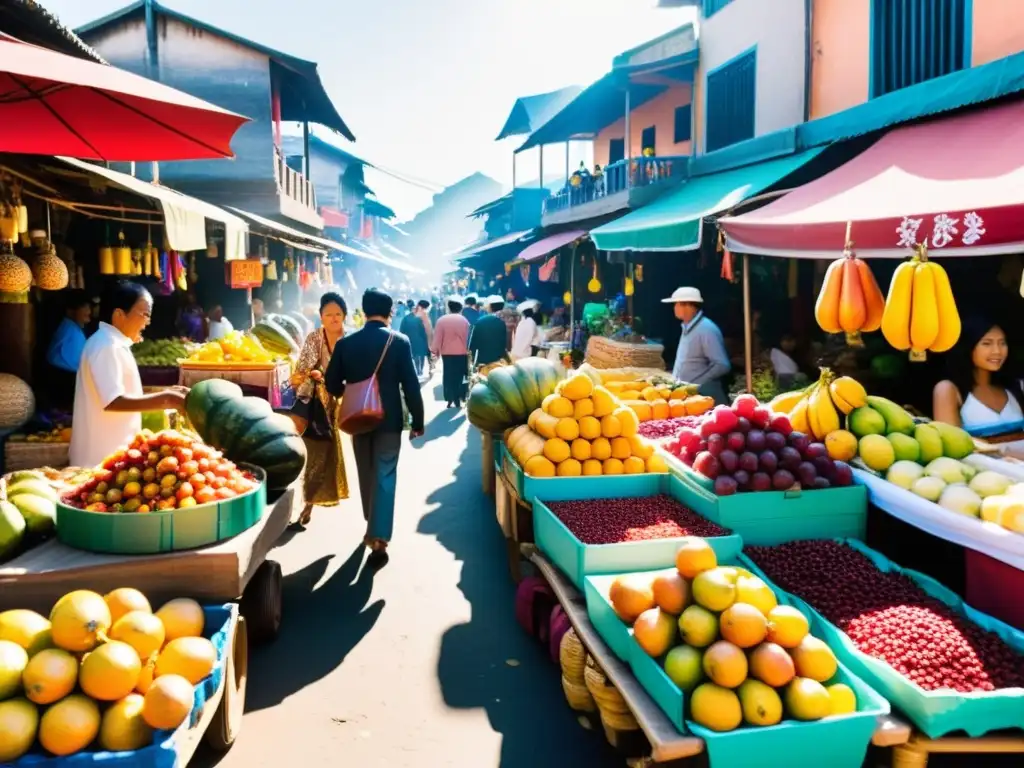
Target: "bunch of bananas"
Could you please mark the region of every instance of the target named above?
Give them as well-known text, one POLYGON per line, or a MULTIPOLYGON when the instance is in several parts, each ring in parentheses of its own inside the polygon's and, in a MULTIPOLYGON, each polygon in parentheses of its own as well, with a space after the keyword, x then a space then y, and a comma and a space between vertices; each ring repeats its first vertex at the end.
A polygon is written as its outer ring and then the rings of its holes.
POLYGON ((882 335, 895 348, 902 351, 909 350, 911 361, 923 361, 927 352, 945 352, 952 348, 960 337, 961 323, 948 276, 941 266, 927 259, 927 251, 923 245, 918 245, 914 257, 897 267, 890 285, 881 324, 882 335))
POLYGON ((842 258, 836 260, 828 268, 815 307, 815 317, 820 327, 827 333, 834 334, 845 332, 851 343, 859 342, 859 333, 876 331, 883 322, 884 300, 879 287, 867 263, 847 251, 842 258))
POLYGON ((830 369, 823 368, 818 381, 807 388, 780 394, 768 404, 774 412, 787 414, 794 429, 812 435, 817 441, 823 441, 828 434, 842 428, 841 414, 845 416, 854 410, 867 404, 867 393, 864 387, 854 379, 846 376, 836 377, 830 369))

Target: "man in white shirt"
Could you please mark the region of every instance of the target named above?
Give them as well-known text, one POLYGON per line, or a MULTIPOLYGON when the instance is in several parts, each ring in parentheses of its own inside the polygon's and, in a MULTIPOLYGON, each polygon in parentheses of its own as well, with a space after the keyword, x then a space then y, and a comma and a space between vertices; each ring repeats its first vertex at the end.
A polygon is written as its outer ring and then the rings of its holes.
POLYGON ((704 315, 703 299, 699 289, 692 287, 679 287, 670 297, 662 299, 662 303, 673 304, 675 317, 681 322, 682 330, 672 374, 677 380, 699 385, 701 394, 713 397, 716 403, 722 404, 727 402, 725 389, 722 379, 731 371, 731 365, 722 334, 717 325, 704 315))
POLYGON ((142 426, 141 412, 169 409, 184 411, 186 388, 176 387, 147 395, 143 391, 137 365, 130 349, 133 342, 141 339, 142 330, 150 323, 153 300, 148 291, 140 285, 129 281, 119 281, 103 304, 98 329, 85 345, 77 374, 69 461, 73 466, 94 467, 115 451, 129 443, 142 426))
POLYGON ((537 300, 529 299, 518 305, 517 310, 522 318, 514 330, 510 354, 513 361, 532 356, 533 352, 533 346, 540 343, 540 334, 535 317, 540 304, 537 300))
POLYGON ((209 324, 209 330, 207 340, 211 341, 220 339, 235 330, 230 322, 223 314, 223 310, 220 305, 216 305, 208 312, 209 324))

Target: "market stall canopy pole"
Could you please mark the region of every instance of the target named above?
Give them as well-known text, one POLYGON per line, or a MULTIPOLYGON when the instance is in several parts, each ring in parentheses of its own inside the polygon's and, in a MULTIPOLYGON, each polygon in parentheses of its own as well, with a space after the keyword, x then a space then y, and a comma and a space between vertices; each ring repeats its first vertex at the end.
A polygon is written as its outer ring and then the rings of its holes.
POLYGON ((237 130, 248 119, 175 89, 112 66, 87 61, 33 45, 0 32, 0 151, 11 153, 72 156, 76 158, 109 161, 166 161, 234 157, 229 143, 237 130))
POLYGON ((1024 249, 1024 103, 1020 101, 895 129, 861 154, 831 172, 748 214, 718 219, 730 250, 743 253, 801 258, 838 259, 845 247, 844 228, 852 222, 852 235, 860 258, 906 258, 915 244, 926 243, 932 256, 981 256, 1011 253, 1024 249))

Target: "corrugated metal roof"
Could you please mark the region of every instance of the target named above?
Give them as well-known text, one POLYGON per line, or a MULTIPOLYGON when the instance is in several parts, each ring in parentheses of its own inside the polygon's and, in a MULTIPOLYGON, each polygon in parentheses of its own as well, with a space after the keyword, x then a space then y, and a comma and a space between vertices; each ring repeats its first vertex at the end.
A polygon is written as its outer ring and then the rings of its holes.
POLYGON ((23 41, 73 56, 105 64, 105 60, 70 29, 62 24, 56 16, 34 0, 0 0, 0 30, 23 41))
POLYGON ((510 137, 530 134, 559 112, 584 89, 580 86, 573 85, 552 92, 521 97, 517 99, 496 140, 500 140, 510 137))

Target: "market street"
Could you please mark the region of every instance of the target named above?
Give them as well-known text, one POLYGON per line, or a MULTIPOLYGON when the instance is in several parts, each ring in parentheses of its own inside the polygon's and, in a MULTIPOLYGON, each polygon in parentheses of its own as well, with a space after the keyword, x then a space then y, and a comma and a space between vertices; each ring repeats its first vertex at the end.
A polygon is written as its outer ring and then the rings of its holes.
MULTIPOLYGON (((478 431, 469 427, 463 412, 445 410, 434 392, 439 376, 423 388, 427 409, 427 437, 413 449, 404 446, 400 465, 396 527, 390 563, 374 577, 361 569, 363 528, 352 456, 346 460, 353 497, 339 508, 316 510, 312 525, 271 554, 285 568, 285 613, 280 637, 274 644, 255 650, 250 657, 246 716, 239 740, 219 763, 223 768, 294 765, 483 766, 564 766, 566 754, 589 768, 624 765, 598 732, 583 730, 563 698, 558 668, 516 623, 513 611, 514 588, 508 575, 504 545, 494 518, 493 500, 482 495, 478 431)), ((196 760, 202 768, 218 764, 216 756, 204 751, 196 760)))

